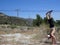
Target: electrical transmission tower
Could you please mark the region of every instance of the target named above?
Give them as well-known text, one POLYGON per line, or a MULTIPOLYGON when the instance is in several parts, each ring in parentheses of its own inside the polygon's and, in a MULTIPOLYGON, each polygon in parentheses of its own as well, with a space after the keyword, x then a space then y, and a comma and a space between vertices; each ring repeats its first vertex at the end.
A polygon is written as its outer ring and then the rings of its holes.
POLYGON ((17 13, 17 17, 19 17, 19 11, 21 10, 17 9, 15 10, 17 13))

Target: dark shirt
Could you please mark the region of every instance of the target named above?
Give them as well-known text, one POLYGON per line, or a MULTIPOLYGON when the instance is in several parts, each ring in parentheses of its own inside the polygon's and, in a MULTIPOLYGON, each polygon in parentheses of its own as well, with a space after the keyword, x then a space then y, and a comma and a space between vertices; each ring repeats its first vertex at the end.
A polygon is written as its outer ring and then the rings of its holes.
POLYGON ((54 27, 54 23, 53 18, 49 18, 51 19, 48 19, 49 26, 50 28, 54 27))

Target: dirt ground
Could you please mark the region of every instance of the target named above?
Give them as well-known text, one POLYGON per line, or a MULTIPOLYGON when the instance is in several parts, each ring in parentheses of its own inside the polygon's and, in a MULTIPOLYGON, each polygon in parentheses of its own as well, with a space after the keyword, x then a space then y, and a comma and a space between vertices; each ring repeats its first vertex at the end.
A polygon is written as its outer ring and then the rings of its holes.
MULTIPOLYGON (((46 36, 47 34, 46 33, 46 29, 41 28, 37 28, 26 30, 21 30, 14 28, 16 29, 9 30, 11 29, 5 30, 0 30, 0 45, 52 45, 51 40, 48 40, 46 36)), ((58 45, 60 45, 59 42, 58 45)), ((57 35, 58 35, 58 34, 57 33, 57 35)))

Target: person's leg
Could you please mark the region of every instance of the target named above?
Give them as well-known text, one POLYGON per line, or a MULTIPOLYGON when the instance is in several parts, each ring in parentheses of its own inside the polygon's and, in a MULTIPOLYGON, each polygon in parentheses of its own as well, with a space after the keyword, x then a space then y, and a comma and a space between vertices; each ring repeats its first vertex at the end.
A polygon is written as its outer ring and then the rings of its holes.
POLYGON ((54 34, 55 32, 55 28, 52 28, 51 37, 53 45, 54 44, 56 44, 56 38, 54 34))
POLYGON ((48 39, 52 38, 51 37, 52 28, 51 30, 50 28, 49 32, 48 36, 49 35, 48 39))

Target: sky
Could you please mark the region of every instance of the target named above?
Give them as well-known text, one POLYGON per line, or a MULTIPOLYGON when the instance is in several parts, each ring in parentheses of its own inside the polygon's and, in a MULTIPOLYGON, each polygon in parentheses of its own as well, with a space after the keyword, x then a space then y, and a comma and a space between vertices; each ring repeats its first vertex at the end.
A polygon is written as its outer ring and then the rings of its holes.
POLYGON ((44 18, 47 11, 51 10, 53 10, 52 15, 52 17, 56 20, 60 20, 60 0, 0 0, 0 12, 2 12, 10 16, 17 16, 17 11, 4 11, 5 10, 14 10, 18 9, 19 11, 19 16, 17 17, 30 18, 36 18, 36 14, 38 14, 43 18, 44 18), (42 10, 46 10, 46 11, 42 11, 42 10), (57 10, 57 11, 53 11, 56 10, 57 10), (2 9, 3 11, 1 11, 2 9), (26 11, 27 10, 29 11, 26 11), (59 13, 58 11, 59 10, 59 13), (40 12, 39 13, 39 11, 40 11, 40 12))

